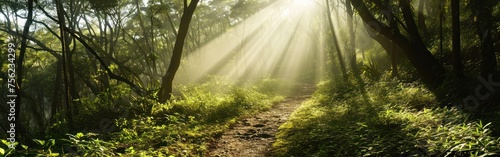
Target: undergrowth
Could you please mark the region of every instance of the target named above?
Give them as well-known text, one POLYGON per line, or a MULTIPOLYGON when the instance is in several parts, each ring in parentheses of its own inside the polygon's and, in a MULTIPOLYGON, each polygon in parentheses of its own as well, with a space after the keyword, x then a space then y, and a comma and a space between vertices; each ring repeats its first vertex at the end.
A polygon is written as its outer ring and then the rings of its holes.
MULTIPOLYGON (((92 99, 82 99, 82 112, 77 119, 85 121, 79 121, 80 128, 86 130, 72 134, 64 130, 64 134, 49 134, 47 139, 34 140, 35 146, 22 145, 22 150, 14 150, 7 147, 8 142, 3 140, 0 146, 0 155, 29 156, 167 156, 205 156, 211 143, 222 134, 225 130, 239 118, 270 108, 275 102, 283 100, 285 95, 281 95, 289 92, 292 86, 276 79, 266 78, 251 84, 237 85, 221 77, 213 77, 208 82, 176 86, 175 89, 180 89, 170 102, 163 104, 157 103, 153 96, 147 97, 122 97, 130 90, 111 90, 92 99)), ((52 128, 67 128, 67 123, 63 121, 55 124, 52 128)))
POLYGON ((404 83, 385 77, 362 88, 351 82, 337 83, 328 81, 320 83, 316 92, 311 99, 303 103, 300 108, 293 113, 288 121, 280 127, 274 147, 274 155, 279 156, 491 156, 500 154, 500 138, 491 136, 490 123, 470 119, 469 115, 455 108, 443 107, 435 107, 439 104, 434 94, 418 83, 404 83))
POLYGON ((282 100, 283 96, 276 95, 270 96, 262 93, 260 88, 254 85, 236 86, 226 81, 219 78, 202 84, 192 84, 178 87, 181 91, 181 95, 175 98, 169 103, 154 108, 152 112, 153 116, 149 116, 131 120, 121 119, 117 122, 122 131, 113 135, 120 141, 119 148, 123 154, 137 155, 156 156, 160 154, 166 155, 183 156, 201 156, 206 155, 209 144, 216 138, 221 136, 224 130, 234 123, 237 118, 270 108, 273 103, 282 100))

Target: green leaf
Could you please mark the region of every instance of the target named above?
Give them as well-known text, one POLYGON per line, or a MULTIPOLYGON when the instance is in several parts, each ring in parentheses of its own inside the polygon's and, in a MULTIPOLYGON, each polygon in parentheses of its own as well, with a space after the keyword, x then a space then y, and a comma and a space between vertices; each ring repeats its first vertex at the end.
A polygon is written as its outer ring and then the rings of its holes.
POLYGON ((1 140, 2 143, 7 146, 11 143, 6 140, 1 140))
POLYGON ((5 154, 5 150, 2 148, 0 148, 0 155, 4 155, 5 154))
POLYGON ((84 134, 80 132, 76 134, 76 138, 78 139, 84 136, 84 134))
POLYGON ((45 145, 45 141, 36 139, 33 139, 33 141, 39 145, 44 146, 45 145))
POLYGON ((48 140, 50 141, 49 147, 50 146, 56 145, 55 144, 55 140, 53 139, 48 140))

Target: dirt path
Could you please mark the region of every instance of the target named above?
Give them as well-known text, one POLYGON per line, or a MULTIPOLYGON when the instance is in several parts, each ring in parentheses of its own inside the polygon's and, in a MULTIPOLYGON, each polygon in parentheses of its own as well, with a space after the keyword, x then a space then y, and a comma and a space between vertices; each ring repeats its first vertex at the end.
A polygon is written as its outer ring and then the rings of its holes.
POLYGON ((209 156, 218 157, 256 157, 269 156, 269 153, 275 140, 275 135, 280 125, 286 122, 291 113, 299 107, 302 102, 309 98, 314 91, 314 85, 305 85, 300 89, 294 95, 287 98, 283 101, 275 105, 270 109, 268 110, 238 121, 234 126, 224 133, 220 139, 214 144, 214 148, 210 152, 209 156))

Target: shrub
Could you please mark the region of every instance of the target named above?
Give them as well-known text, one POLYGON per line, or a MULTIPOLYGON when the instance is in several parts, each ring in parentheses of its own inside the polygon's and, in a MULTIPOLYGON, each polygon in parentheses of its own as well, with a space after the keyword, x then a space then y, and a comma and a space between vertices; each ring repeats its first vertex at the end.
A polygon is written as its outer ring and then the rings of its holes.
POLYGON ((114 134, 114 139, 120 143, 117 147, 117 151, 124 154, 133 155, 158 156, 164 155, 187 156, 202 156, 206 153, 209 143, 216 137, 221 135, 223 131, 239 117, 267 109, 275 102, 283 99, 283 97, 278 95, 267 95, 260 92, 266 89, 260 89, 256 86, 250 84, 237 86, 220 77, 212 77, 209 81, 199 84, 177 85, 178 96, 173 97, 172 101, 165 104, 155 104, 153 108, 151 116, 144 115, 140 117, 132 119, 121 119, 116 122, 121 131, 114 134))
MULTIPOLYGON (((168 155, 175 156, 204 156, 210 143, 239 118, 271 107, 273 103, 284 98, 278 94, 269 95, 262 92, 273 92, 272 89, 277 89, 286 86, 282 84, 277 84, 278 80, 270 79, 262 81, 259 85, 249 84, 235 85, 221 77, 213 77, 208 82, 176 86, 177 92, 170 102, 163 104, 156 102, 153 94, 144 97, 126 96, 129 90, 121 90, 122 86, 118 86, 93 98, 83 98, 79 100, 81 111, 76 119, 80 128, 85 129, 98 128, 102 130, 96 132, 68 134, 62 139, 61 134, 64 130, 49 136, 58 140, 36 140, 39 146, 23 150, 15 151, 0 145, 0 155, 12 154, 24 156, 29 155, 47 156, 56 155, 83 156, 164 156, 168 155), (98 122, 103 119, 109 120, 109 127, 114 129, 105 128, 105 132, 98 122)), ((50 128, 54 130, 67 128, 67 121, 59 121, 50 128)))
POLYGON ((500 139, 493 137, 487 125, 482 125, 481 121, 471 121, 468 115, 454 108, 436 107, 438 103, 434 94, 418 83, 403 83, 393 80, 383 78, 378 82, 365 89, 329 82, 323 82, 311 100, 303 103, 301 107, 292 114, 289 120, 279 128, 277 140, 274 144, 276 156, 446 156, 484 156, 493 155, 500 152, 500 139))

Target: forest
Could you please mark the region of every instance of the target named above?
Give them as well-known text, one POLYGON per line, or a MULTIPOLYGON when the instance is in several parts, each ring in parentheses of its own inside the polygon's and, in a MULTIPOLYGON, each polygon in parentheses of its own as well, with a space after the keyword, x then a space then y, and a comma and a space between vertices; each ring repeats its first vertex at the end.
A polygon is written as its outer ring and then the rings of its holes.
POLYGON ((470 157, 500 156, 500 90, 500 31, 500 1, 496 0, 0 0, 0 84, 1 102, 0 109, 0 156, 148 156, 281 157, 296 156, 347 157, 376 156, 387 157, 426 156, 470 157))

